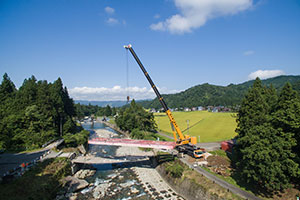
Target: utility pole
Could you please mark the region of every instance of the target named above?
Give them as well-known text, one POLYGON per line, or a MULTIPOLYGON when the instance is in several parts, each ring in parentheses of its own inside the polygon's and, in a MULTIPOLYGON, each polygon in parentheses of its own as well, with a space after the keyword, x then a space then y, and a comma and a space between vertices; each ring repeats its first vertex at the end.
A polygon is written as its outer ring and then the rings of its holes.
POLYGON ((188 136, 189 134, 189 120, 186 120, 187 124, 188 136))

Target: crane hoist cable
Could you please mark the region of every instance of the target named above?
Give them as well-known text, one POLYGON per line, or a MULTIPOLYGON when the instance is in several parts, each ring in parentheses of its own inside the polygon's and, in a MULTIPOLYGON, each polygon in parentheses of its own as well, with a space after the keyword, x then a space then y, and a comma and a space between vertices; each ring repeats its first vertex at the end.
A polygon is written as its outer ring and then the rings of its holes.
POLYGON ((127 102, 128 104, 130 100, 129 91, 129 69, 128 54, 128 50, 126 50, 126 90, 127 98, 127 102))

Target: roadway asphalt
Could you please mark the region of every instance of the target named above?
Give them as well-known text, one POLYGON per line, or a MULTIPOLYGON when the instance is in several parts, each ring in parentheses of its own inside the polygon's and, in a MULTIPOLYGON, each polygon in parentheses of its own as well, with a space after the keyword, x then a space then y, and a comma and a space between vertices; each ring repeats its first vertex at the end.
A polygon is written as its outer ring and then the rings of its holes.
POLYGON ((245 191, 223 180, 206 171, 200 167, 199 166, 195 167, 190 163, 187 160, 188 156, 185 155, 185 158, 181 158, 180 160, 190 167, 197 171, 198 173, 202 174, 209 179, 213 181, 224 188, 229 190, 233 193, 245 199, 257 200, 261 200, 261 199, 252 194, 245 191))
POLYGON ((55 147, 63 142, 63 140, 59 140, 59 141, 54 142, 42 149, 37 151, 26 153, 6 153, 0 154, 0 178, 5 173, 18 167, 23 163, 28 163, 43 155, 45 152, 55 147))
POLYGON ((30 153, 15 153, 17 154, 5 153, 0 155, 0 177, 4 175, 3 174, 18 167, 23 163, 28 163, 43 155, 47 150, 43 150, 39 151, 30 153))

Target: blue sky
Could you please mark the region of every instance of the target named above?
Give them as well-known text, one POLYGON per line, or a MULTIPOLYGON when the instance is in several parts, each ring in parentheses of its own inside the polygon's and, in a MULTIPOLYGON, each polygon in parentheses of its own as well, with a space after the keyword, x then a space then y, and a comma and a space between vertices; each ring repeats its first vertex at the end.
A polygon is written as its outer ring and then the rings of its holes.
POLYGON ((17 87, 20 87, 24 79, 33 75, 39 80, 47 80, 51 82, 60 77, 74 99, 89 100, 125 100, 128 94, 135 99, 153 98, 154 94, 151 90, 145 78, 130 54, 128 55, 129 71, 129 90, 125 89, 127 85, 126 76, 126 51, 122 46, 130 42, 154 81, 163 93, 170 93, 183 90, 198 84, 207 83, 219 85, 237 84, 258 76, 264 78, 283 74, 292 75, 300 75, 300 2, 296 0, 261 0, 257 1, 245 0, 157 0, 151 1, 129 0, 34 0, 0 0, 0 74, 7 72, 17 87))

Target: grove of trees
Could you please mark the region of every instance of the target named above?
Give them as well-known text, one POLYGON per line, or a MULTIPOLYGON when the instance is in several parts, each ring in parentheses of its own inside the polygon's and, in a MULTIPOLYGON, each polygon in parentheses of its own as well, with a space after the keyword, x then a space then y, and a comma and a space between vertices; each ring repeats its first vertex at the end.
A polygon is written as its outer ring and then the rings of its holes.
POLYGON ((257 78, 254 83, 252 88, 249 89, 242 101, 237 120, 238 126, 236 130, 238 134, 234 151, 233 156, 237 175, 245 182, 254 186, 259 191, 263 191, 267 193, 271 193, 275 191, 280 191, 290 187, 292 183, 299 179, 300 172, 299 168, 300 160, 300 99, 298 93, 292 89, 292 85, 287 82, 278 94, 272 86, 268 87, 262 85, 261 80, 257 78))
POLYGON ((137 104, 136 104, 135 100, 132 100, 129 107, 124 107, 118 111, 118 113, 115 119, 117 126, 122 130, 131 132, 131 137, 139 139, 153 139, 154 135, 153 132, 156 128, 156 124, 155 122, 153 113, 152 113, 145 111, 143 107, 137 104))
POLYGON ((118 110, 114 107, 111 108, 108 104, 106 107, 99 107, 98 105, 94 105, 88 104, 90 105, 85 105, 77 103, 78 104, 75 104, 76 115, 79 119, 83 119, 86 116, 90 116, 93 114, 97 116, 114 116, 118 110))
POLYGON ((18 90, 5 72, 0 87, 0 149, 5 150, 10 150, 31 149, 40 147, 45 143, 53 139, 64 135, 68 133, 74 133, 79 130, 72 118, 76 115, 73 101, 69 96, 67 88, 63 86, 62 80, 59 78, 51 84, 46 81, 37 81, 35 77, 33 76, 27 79, 25 79, 21 87, 18 90))

